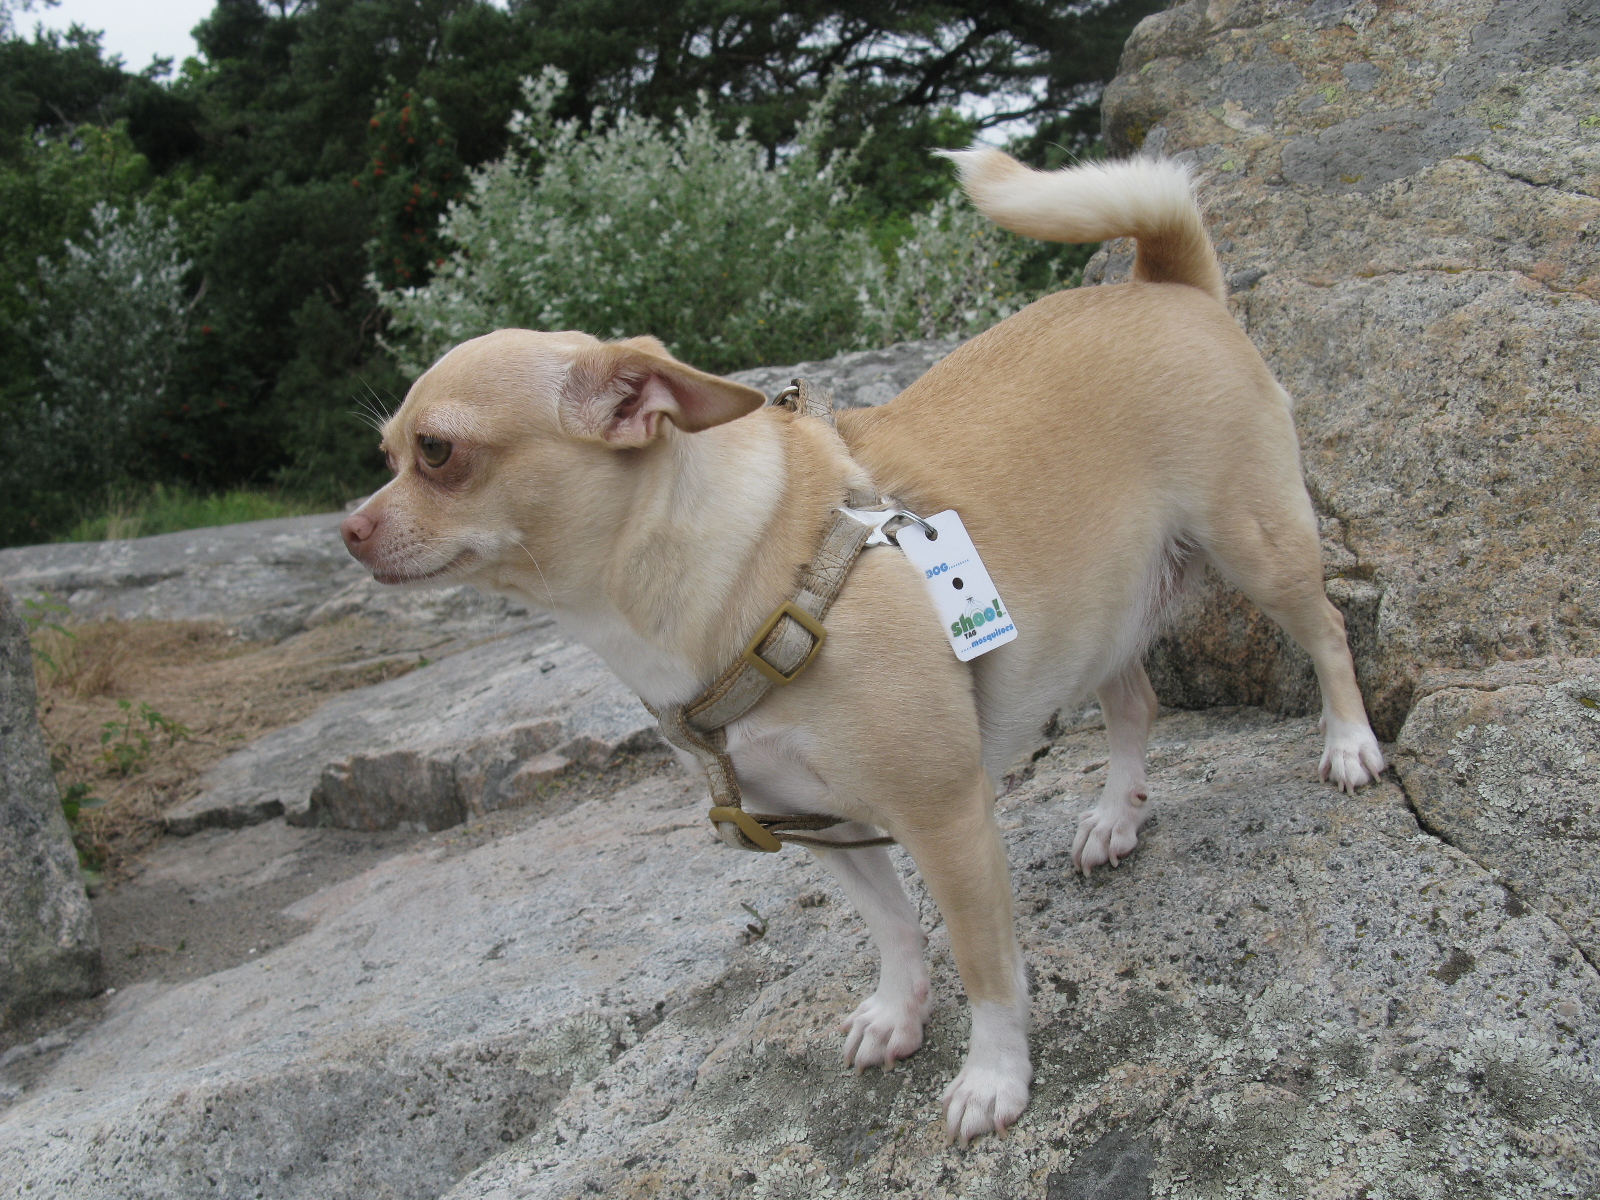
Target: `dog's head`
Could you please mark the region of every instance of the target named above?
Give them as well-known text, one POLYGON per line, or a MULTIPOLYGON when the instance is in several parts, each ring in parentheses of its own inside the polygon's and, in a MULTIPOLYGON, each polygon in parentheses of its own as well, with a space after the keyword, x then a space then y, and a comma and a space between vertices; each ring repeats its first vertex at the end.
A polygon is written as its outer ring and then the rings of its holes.
POLYGON ((395 478, 344 520, 341 531, 349 551, 382 583, 473 580, 551 598, 572 590, 627 517, 640 479, 671 454, 674 441, 750 413, 766 401, 761 392, 681 364, 653 337, 604 344, 587 334, 504 330, 458 345, 417 380, 400 409, 383 427, 382 445, 395 478))

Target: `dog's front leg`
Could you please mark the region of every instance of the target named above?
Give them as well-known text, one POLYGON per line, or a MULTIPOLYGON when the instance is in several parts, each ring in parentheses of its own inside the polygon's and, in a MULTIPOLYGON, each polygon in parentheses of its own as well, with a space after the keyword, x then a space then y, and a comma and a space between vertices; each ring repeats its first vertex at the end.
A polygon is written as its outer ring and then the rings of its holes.
POLYGON ((918 866, 949 930, 954 958, 972 1010, 972 1030, 966 1061, 943 1096, 947 1137, 963 1144, 987 1131, 1001 1133, 1020 1116, 1027 1103, 1032 1073, 1027 1040, 1029 1005, 1024 964, 1015 936, 1011 889, 1005 847, 993 817, 993 790, 986 777, 979 777, 960 806, 944 819, 897 830, 899 838, 918 866))
MULTIPOLYGON (((925 956, 926 939, 886 849, 880 847, 851 850, 813 850, 820 863, 836 880, 864 918, 881 957, 878 989, 857 1007, 844 1022, 841 1031, 846 1034, 845 1059, 859 1072, 876 1065, 890 1071, 896 1061, 905 1059, 920 1047, 930 1006, 930 988, 925 956)), ((877 832, 870 827, 851 824, 835 831, 839 837, 871 837, 877 832)))

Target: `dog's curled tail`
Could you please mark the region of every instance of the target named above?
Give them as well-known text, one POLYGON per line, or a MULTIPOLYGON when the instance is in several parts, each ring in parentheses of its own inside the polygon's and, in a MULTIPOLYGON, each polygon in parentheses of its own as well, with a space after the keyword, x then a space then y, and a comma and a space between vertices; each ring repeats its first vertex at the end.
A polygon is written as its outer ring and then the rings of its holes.
POLYGON ((1220 268, 1194 197, 1188 170, 1174 161, 1143 158, 1080 165, 1049 172, 1033 170, 992 147, 974 147, 964 151, 936 151, 956 164, 965 193, 985 216, 1012 232, 1045 241, 1083 243, 1130 236, 1138 242, 1133 278, 1144 281, 1187 284, 1222 300, 1226 297, 1220 268))

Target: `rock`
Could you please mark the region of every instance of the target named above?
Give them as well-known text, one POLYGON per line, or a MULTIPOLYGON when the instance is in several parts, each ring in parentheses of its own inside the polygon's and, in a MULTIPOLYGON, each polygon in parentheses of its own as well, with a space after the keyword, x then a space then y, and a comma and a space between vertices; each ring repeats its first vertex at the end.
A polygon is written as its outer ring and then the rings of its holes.
POLYGON ((538 1127, 575 1079, 589 1079, 669 1013, 698 1008, 709 1030, 782 968, 745 946, 743 901, 777 914, 812 876, 801 856, 734 857, 711 839, 700 788, 675 773, 494 839, 438 840, 293 904, 284 915, 313 925, 302 936, 243 965, 179 985, 143 983, 119 991, 103 1021, 76 1039, 0 1120, 0 1179, 32 1196, 311 1196, 321 1200, 438 1197, 470 1169, 538 1127))
POLYGON ((398 587, 381 585, 363 572, 360 577, 310 609, 304 619, 304 628, 313 629, 343 620, 360 619, 379 625, 424 630, 438 638, 441 645, 450 639, 478 639, 499 635, 539 622, 523 603, 506 596, 485 593, 467 584, 448 587, 398 587))
POLYGON ((1595 848, 1600 839, 1600 661, 1545 661, 1499 665, 1484 673, 1441 673, 1423 678, 1421 698, 1407 720, 1396 747, 1396 767, 1423 825, 1485 866, 1521 901, 1542 911, 1566 929, 1591 963, 1600 964, 1600 870, 1596 869, 1595 848))
POLYGON ((146 538, 94 543, 60 543, 0 550, 0 578, 22 598, 51 597, 68 606, 74 619, 216 620, 231 625, 243 638, 278 640, 308 628, 353 616, 455 636, 478 636, 501 631, 528 618, 526 606, 464 586, 433 590, 382 588, 348 555, 338 533, 342 512, 169 533, 146 538))
MULTIPOLYGON (((1380 737, 1394 738, 1425 670, 1485 668, 1497 660, 1600 652, 1600 588, 1592 507, 1600 449, 1596 396, 1600 394, 1600 240, 1600 141, 1593 134, 1600 19, 1586 0, 1467 0, 1452 4, 1326 0, 1192 0, 1140 23, 1104 100, 1105 129, 1115 152, 1157 151, 1193 164, 1238 318, 1294 399, 1308 485, 1322 520, 1331 594, 1351 625, 1358 672, 1380 737)), ((1262 702, 1283 711, 1305 711, 1315 695, 1308 660, 1214 576, 1152 658, 1159 693, 1172 704, 1262 702)), ((1091 281, 1126 278, 1131 246, 1105 248, 1086 274, 1091 281)))
POLYGON ((841 408, 866 407, 882 404, 892 399, 960 344, 960 339, 936 339, 895 344, 885 349, 850 352, 822 361, 786 366, 757 368, 732 374, 728 377, 762 390, 771 398, 798 376, 834 392, 836 406, 841 408))
POLYGON ((97 927, 79 875, 77 854, 63 812, 45 741, 38 723, 33 661, 25 627, 7 590, 0 585, 0 1027, 57 997, 93 995, 100 989, 100 948, 97 927))
MULTIPOLYGON (((1017 885, 1019 921, 1034 987, 1034 1101, 1005 1141, 986 1139, 964 1154, 944 1149, 937 1097, 958 1068, 967 1026, 942 926, 931 929, 937 1007, 927 1047, 893 1073, 854 1076, 842 1067, 836 1019, 870 988, 875 964, 842 897, 806 914, 784 908, 751 950, 792 966, 710 1030, 702 1008, 673 1013, 589 1080, 578 1081, 536 1133, 462 1180, 449 1200, 499 1200, 644 1193, 654 1196, 1277 1196, 1395 1194, 1501 1197, 1585 1192, 1600 1180, 1600 1079, 1593 1064, 1600 979, 1563 930, 1511 895, 1465 855, 1419 830, 1400 790, 1389 783, 1353 799, 1318 784, 1312 775, 1320 740, 1312 723, 1228 710, 1164 717, 1155 728, 1152 783, 1156 817, 1136 858, 1087 882, 1069 873, 1073 817, 1103 781, 1103 731, 1070 731, 1000 805, 1017 885), (820 919, 836 927, 797 955, 787 942, 794 923, 820 919)), ((914 881, 920 912, 934 913, 914 881)))
POLYGON ((122 1195, 131 1179, 149 1196, 367 1197, 770 1196, 1080 1196, 1115 1179, 1121 1195, 1443 1195, 1477 1197, 1585 1194, 1600 1182, 1600 1082, 1592 1058, 1600 1026, 1600 978, 1563 931, 1457 850, 1421 830, 1396 785, 1344 797, 1313 778, 1320 740, 1312 723, 1243 709, 1163 716, 1153 735, 1153 820, 1135 857, 1086 881, 1069 870, 1074 820, 1104 776, 1103 730, 1070 728, 1001 802, 1034 998, 1035 1099, 1012 1135, 959 1152, 943 1147, 937 1095, 957 1069, 967 1027, 945 933, 914 877, 913 896, 930 927, 936 1009, 927 1047, 890 1075, 845 1070, 836 1021, 871 988, 875 967, 859 918, 803 852, 741 854, 712 843, 700 786, 673 772, 487 842, 445 836, 290 907, 311 931, 256 961, 178 986, 135 985, 0 1118, 0 1175, 24 1195, 122 1195), (760 912, 768 932, 754 938, 743 902, 760 912))
POLYGON ((84 1031, 89 1022, 80 1016, 62 1027, 37 1038, 14 1045, 0 1055, 0 1108, 8 1106, 16 1100, 48 1070, 58 1052, 71 1045, 75 1038, 84 1031))
POLYGON ((551 768, 550 752, 589 768, 603 768, 615 755, 658 746, 656 721, 591 651, 562 637, 546 617, 527 628, 486 642, 387 682, 337 695, 304 721, 269 734, 213 766, 200 781, 201 792, 166 813, 167 830, 183 835, 208 826, 239 827, 285 814, 290 822, 364 829, 414 828, 436 830, 537 796, 534 776, 551 768))
POLYGON ((75 618, 148 618, 168 620, 218 620, 236 627, 243 637, 279 639, 304 627, 306 615, 340 589, 367 575, 348 555, 337 532, 343 514, 332 513, 247 523, 133 539, 93 543, 59 543, 0 550, 0 578, 20 596, 35 597, 48 594, 69 606, 75 618))

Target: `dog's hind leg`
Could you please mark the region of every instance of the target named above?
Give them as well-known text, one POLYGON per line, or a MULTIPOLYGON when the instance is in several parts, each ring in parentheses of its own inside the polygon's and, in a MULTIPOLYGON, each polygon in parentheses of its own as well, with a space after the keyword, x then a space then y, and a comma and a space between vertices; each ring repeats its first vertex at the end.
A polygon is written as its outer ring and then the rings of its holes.
POLYGON ((1271 470, 1240 473, 1253 479, 1252 492, 1203 538, 1204 548, 1220 571, 1290 635, 1312 657, 1322 697, 1322 729, 1326 739, 1319 774, 1350 792, 1375 779, 1385 768, 1384 757, 1370 726, 1355 674, 1342 613, 1326 598, 1314 512, 1299 477, 1273 481, 1271 470))
POLYGON ((1108 862, 1114 867, 1136 847, 1138 829, 1145 818, 1147 749, 1150 729, 1157 712, 1157 698, 1141 663, 1135 658, 1096 691, 1104 715, 1111 752, 1104 789, 1096 806, 1081 816, 1073 850, 1073 865, 1087 875, 1094 867, 1108 862))
MULTIPOLYGON (((920 1048, 930 1007, 929 976, 924 954, 926 939, 886 849, 879 847, 853 850, 812 850, 821 864, 840 885, 862 915, 881 956, 878 989, 845 1019, 841 1031, 847 1035, 845 1058, 859 1072, 872 1065, 888 1070, 920 1048)), ((835 829, 840 837, 872 836, 877 832, 868 826, 852 824, 835 829)))

